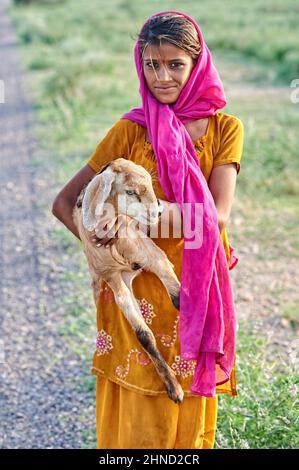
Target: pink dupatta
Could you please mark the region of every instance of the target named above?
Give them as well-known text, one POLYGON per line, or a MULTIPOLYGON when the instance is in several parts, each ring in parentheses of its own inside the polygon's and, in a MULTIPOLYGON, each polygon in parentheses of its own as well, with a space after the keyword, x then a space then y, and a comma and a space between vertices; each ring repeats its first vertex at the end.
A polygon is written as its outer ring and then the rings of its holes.
MULTIPOLYGON (((180 14, 193 23, 198 33, 201 45, 201 51, 197 62, 177 101, 172 105, 162 104, 155 98, 147 87, 139 54, 139 44, 137 39, 134 50, 135 63, 140 83, 139 91, 142 99, 142 107, 133 109, 121 117, 136 122, 147 128, 157 160, 158 176, 162 189, 170 202, 175 202, 180 206, 183 218, 187 215, 185 211, 185 203, 189 203, 192 227, 194 227, 196 212, 195 208, 200 202, 202 209, 202 241, 199 247, 191 248, 187 246, 187 237, 184 229, 184 242, 180 300, 180 347, 182 360, 196 360, 194 378, 190 389, 192 393, 208 397, 216 396, 216 386, 228 381, 234 364, 236 341, 236 317, 228 265, 218 226, 218 216, 214 201, 202 172, 192 141, 184 126, 188 122, 213 115, 226 104, 223 86, 217 71, 213 64, 210 51, 206 45, 200 29, 195 20, 186 14, 176 11, 158 12, 152 16, 174 13, 180 14)), ((233 256, 233 267, 238 259, 233 256)))

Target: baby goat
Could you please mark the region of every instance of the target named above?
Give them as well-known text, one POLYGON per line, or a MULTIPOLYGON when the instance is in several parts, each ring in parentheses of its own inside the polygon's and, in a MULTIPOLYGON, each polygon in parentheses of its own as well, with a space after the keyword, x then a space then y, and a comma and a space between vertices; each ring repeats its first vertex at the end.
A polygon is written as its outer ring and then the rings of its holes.
POLYGON ((101 280, 105 281, 110 287, 114 293, 115 301, 131 325, 141 345, 150 357, 158 373, 166 387, 168 395, 176 404, 183 400, 183 391, 177 380, 174 372, 168 365, 158 349, 154 335, 144 320, 132 290, 132 281, 143 269, 154 273, 164 285, 175 307, 179 310, 179 301, 180 283, 174 271, 174 266, 169 260, 164 252, 144 232, 128 223, 126 227, 126 236, 116 238, 114 243, 108 249, 103 246, 97 247, 91 240, 92 232, 98 234, 97 229, 103 219, 103 213, 108 211, 107 207, 114 209, 114 216, 121 214, 129 216, 127 220, 149 226, 157 226, 159 219, 159 205, 152 186, 151 176, 143 167, 123 158, 117 158, 101 169, 85 188, 81 191, 74 209, 73 216, 74 222, 78 229, 91 274, 94 300, 97 305, 101 280))

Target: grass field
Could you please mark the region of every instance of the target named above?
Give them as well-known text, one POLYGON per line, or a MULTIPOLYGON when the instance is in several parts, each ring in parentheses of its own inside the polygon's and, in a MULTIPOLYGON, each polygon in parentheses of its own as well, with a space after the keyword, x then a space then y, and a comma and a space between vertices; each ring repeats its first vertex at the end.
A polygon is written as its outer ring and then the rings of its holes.
MULTIPOLYGON (((50 190, 53 195, 82 167, 100 139, 123 113, 140 104, 133 54, 134 38, 146 18, 157 11, 172 9, 185 11, 198 21, 225 86, 228 104, 224 111, 242 118, 245 129, 245 144, 232 215, 232 229, 228 228, 233 245, 249 247, 258 240, 259 247, 257 258, 287 263, 299 257, 297 229, 298 223, 299 170, 298 147, 299 105, 291 101, 291 81, 299 77, 299 51, 298 47, 299 3, 291 0, 237 1, 156 1, 118 0, 85 2, 66 1, 18 3, 10 10, 18 31, 23 63, 29 74, 28 87, 38 118, 36 133, 45 156, 44 160, 35 162, 48 170, 52 183, 50 190)), ((295 429, 298 418, 296 407, 296 372, 294 360, 267 360, 268 338, 260 331, 252 331, 249 323, 240 319, 238 335, 238 371, 239 398, 220 396, 216 448, 285 448, 298 446, 295 429)), ((60 330, 76 353, 85 357, 92 356, 91 343, 95 336, 95 314, 90 292, 87 268, 77 240, 57 223, 52 232, 53 239, 65 247, 66 261, 71 268, 70 273, 61 275, 61 283, 69 282, 77 294, 57 300, 65 306, 65 324, 60 330), (78 349, 78 338, 82 340, 78 349)), ((292 297, 281 310, 294 332, 298 327, 298 299, 292 297)), ((93 392, 94 381, 92 377, 85 386, 93 392)), ((82 448, 93 439, 83 435, 82 448)))

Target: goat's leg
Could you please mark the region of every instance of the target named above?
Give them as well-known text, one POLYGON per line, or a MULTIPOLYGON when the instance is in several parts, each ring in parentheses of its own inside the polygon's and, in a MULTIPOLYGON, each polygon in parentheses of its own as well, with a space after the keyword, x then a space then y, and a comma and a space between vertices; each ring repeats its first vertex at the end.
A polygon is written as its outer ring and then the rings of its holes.
POLYGON ((157 246, 151 238, 143 238, 143 245, 144 251, 139 250, 134 258, 137 266, 141 266, 145 270, 154 273, 161 281, 165 287, 168 294, 174 306, 179 310, 180 306, 180 289, 181 285, 174 270, 174 265, 170 261, 164 251, 157 246))
POLYGON ((115 296, 115 300, 134 330, 141 345, 151 359, 158 373, 166 387, 168 395, 174 402, 178 403, 183 400, 183 391, 177 380, 174 372, 168 365, 158 349, 155 338, 152 332, 145 322, 133 293, 123 279, 120 273, 117 273, 116 275, 105 280, 113 291, 115 296))

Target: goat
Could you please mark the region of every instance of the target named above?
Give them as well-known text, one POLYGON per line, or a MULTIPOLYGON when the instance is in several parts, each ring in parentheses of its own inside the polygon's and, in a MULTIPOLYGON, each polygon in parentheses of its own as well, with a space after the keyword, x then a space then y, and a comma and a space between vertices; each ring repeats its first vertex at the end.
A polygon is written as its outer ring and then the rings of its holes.
POLYGON ((174 372, 166 362, 157 347, 156 341, 153 333, 144 320, 132 290, 133 279, 144 270, 152 272, 160 279, 175 307, 179 310, 179 301, 180 283, 174 271, 174 266, 169 260, 164 251, 160 249, 146 233, 129 224, 126 227, 126 236, 116 238, 113 244, 107 249, 103 246, 98 247, 91 240, 91 233, 96 233, 107 204, 111 205, 116 210, 116 214, 123 214, 131 220, 148 227, 157 226, 159 219, 159 204, 153 189, 151 177, 147 170, 131 161, 123 158, 117 158, 102 168, 79 194, 73 213, 73 219, 79 233, 91 275, 94 300, 97 307, 100 290, 100 283, 103 279, 113 291, 116 303, 122 311, 132 327, 142 347, 152 360, 157 372, 166 386, 168 396, 176 403, 180 403, 183 399, 183 391, 177 380, 174 372))

